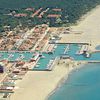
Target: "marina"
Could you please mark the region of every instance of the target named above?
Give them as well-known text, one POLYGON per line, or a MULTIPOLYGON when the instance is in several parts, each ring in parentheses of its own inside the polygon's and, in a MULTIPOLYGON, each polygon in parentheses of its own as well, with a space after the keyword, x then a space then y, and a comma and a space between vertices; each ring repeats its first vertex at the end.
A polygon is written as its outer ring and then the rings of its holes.
POLYGON ((29 52, 23 52, 25 51, 21 52, 10 52, 2 51, 4 52, 0 52, 1 57, 0 55, 0 61, 5 60, 11 61, 14 62, 18 60, 19 59, 20 61, 20 59, 24 61, 28 61, 34 56, 31 56, 35 53, 29 52))
POLYGON ((74 61, 99 61, 100 59, 100 55, 99 57, 100 53, 99 50, 94 51, 96 52, 91 53, 91 57, 87 57, 85 54, 87 51, 88 53, 88 45, 82 44, 50 44, 47 50, 47 52, 43 52, 43 54, 41 51, 41 54, 37 52, 36 54, 36 52, 24 51, 11 51, 13 52, 9 51, 11 52, 5 51, 0 51, 0 58, 1 62, 3 60, 7 60, 13 62, 20 61, 20 60, 28 62, 30 61, 37 62, 35 66, 32 66, 34 67, 30 70, 32 70, 32 69, 37 71, 40 70, 49 70, 49 66, 48 68, 50 61, 51 61, 55 59, 56 57, 59 58, 63 55, 66 55, 72 58, 73 58, 74 61), (55 47, 56 45, 56 49, 55 47))
MULTIPOLYGON (((19 25, 13 28, 5 25, 3 33, 0 34, 0 100, 28 100, 45 100, 46 98, 51 100, 55 100, 60 98, 62 100, 66 99, 70 100, 79 99, 84 95, 85 91, 86 93, 96 90, 96 86, 99 88, 98 82, 100 59, 100 38, 99 40, 100 34, 100 30, 98 29, 100 21, 99 16, 100 8, 96 9, 92 15, 92 13, 84 19, 77 24, 70 26, 70 20, 72 18, 74 22, 73 15, 76 19, 77 11, 79 14, 79 9, 72 15, 63 17, 63 14, 67 12, 67 9, 66 11, 60 7, 46 7, 39 6, 41 7, 34 8, 31 6, 27 8, 10 10, 8 9, 2 9, 2 10, 7 12, 4 16, 10 19, 10 17, 17 20, 17 21, 10 20, 14 23, 19 23, 19 25), (52 27, 58 25, 63 24, 63 19, 65 20, 64 25, 60 27, 52 27), (23 19, 23 22, 25 26, 21 23, 23 19), (32 25, 36 23, 38 25, 32 25), (94 73, 91 75, 88 73, 94 73), (75 78, 69 78, 73 76, 75 78), (39 19, 39 23, 37 23, 38 21, 39 19), (27 25, 26 20, 28 23, 27 25), (97 20, 94 19, 99 19, 97 20)), ((95 96, 94 92, 93 92, 95 99, 97 95, 97 99, 93 100, 99 100, 99 96, 97 90, 95 96)), ((84 100, 87 99, 86 97, 91 98, 89 94, 87 95, 85 94, 85 99, 82 97, 84 100)), ((84 5, 87 7, 87 3, 84 5)), ((70 6, 68 9, 71 10, 70 6)), ((0 7, 0 13, 1 9, 0 7)), ((88 99, 91 100, 93 99, 88 99)))

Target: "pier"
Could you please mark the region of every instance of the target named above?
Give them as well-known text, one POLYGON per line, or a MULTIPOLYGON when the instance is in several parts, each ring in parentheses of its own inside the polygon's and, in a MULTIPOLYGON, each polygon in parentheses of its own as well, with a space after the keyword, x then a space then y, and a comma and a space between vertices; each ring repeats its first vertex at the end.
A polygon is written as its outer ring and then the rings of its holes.
POLYGON ((81 60, 78 62, 90 63, 100 63, 100 60, 89 60, 87 61, 81 60))
POLYGON ((93 60, 87 62, 90 63, 100 63, 100 60, 95 61, 97 60, 95 60, 91 61, 93 60))
POLYGON ((68 53, 69 47, 69 43, 65 49, 64 53, 65 55, 67 51, 68 53))

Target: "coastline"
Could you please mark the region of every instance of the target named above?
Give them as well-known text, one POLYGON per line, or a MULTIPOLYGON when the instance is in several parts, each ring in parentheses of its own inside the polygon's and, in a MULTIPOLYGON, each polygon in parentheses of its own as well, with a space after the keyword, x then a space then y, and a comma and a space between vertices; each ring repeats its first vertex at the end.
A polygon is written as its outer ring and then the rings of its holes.
MULTIPOLYGON (((56 66, 53 71, 49 72, 28 72, 25 76, 21 82, 16 83, 16 86, 20 87, 19 88, 19 90, 18 88, 12 96, 11 94, 11 99, 9 100, 21 100, 21 99, 25 100, 29 99, 30 100, 43 100, 49 96, 50 96, 51 93, 55 93, 53 92, 58 88, 59 84, 61 85, 65 78, 66 76, 68 79, 68 76, 71 72, 77 68, 81 68, 79 67, 83 65, 81 65, 74 68, 69 71, 65 68, 67 67, 62 67, 62 64, 60 67, 56 66)), ((100 36, 99 32, 96 27, 99 27, 100 25, 96 23, 94 23, 95 18, 92 17, 97 16, 98 19, 100 14, 98 12, 100 11, 100 7, 97 7, 92 10, 93 11, 88 12, 85 16, 87 17, 85 18, 83 17, 82 21, 81 21, 76 25, 78 26, 72 26, 73 29, 76 30, 82 31, 86 34, 83 34, 83 37, 87 39, 88 39, 92 40, 89 42, 94 41, 92 42, 92 46, 91 49, 92 47, 94 51, 95 45, 96 47, 99 43, 100 44, 99 36, 100 36), (91 19, 93 21, 92 23, 94 24, 91 24, 91 19), (90 26, 91 26, 90 28, 86 28, 90 26), (90 18, 91 17, 93 18, 90 18), (88 23, 90 24, 87 24, 88 23)), ((99 24, 99 21, 98 22, 99 24)))
POLYGON ((85 100, 84 96, 88 98, 90 99, 88 100, 94 100, 94 98, 98 98, 95 100, 99 100, 100 95, 96 95, 99 93, 98 90, 98 89, 100 85, 98 84, 100 81, 98 76, 97 78, 97 74, 100 73, 99 67, 100 63, 96 63, 90 64, 92 63, 86 63, 86 64, 81 67, 80 67, 78 71, 77 70, 73 70, 69 76, 70 77, 66 79, 64 83, 61 84, 61 88, 60 86, 53 95, 51 94, 49 99, 45 99, 48 100, 64 100, 62 99, 66 100, 66 98, 70 98, 67 100, 85 100), (94 81, 94 82, 91 81, 95 80, 94 81))
POLYGON ((75 68, 71 68, 70 66, 70 71, 67 69, 69 69, 66 65, 62 64, 62 67, 60 64, 59 66, 57 65, 55 66, 53 71, 47 72, 28 72, 20 82, 16 83, 16 86, 20 87, 19 88, 19 90, 18 88, 12 96, 11 94, 11 100, 20 100, 21 97, 22 99, 27 100, 28 98, 30 99, 28 100, 33 100, 34 97, 34 100, 45 100, 45 96, 46 98, 50 92, 54 90, 57 85, 58 83, 59 85, 59 83, 64 76, 68 75, 71 70, 75 68), (30 98, 27 96, 29 95, 31 96, 30 98), (52 81, 53 79, 53 83, 52 81), (39 94, 39 98, 38 96, 39 94))
MULTIPOLYGON (((53 94, 63 85, 65 81, 67 81, 69 77, 72 72, 81 68, 84 66, 86 66, 84 65, 88 63, 86 62, 82 63, 82 61, 80 65, 77 65, 70 69, 68 73, 66 73, 66 74, 58 83, 53 91, 51 91, 45 99, 45 100, 49 100, 47 99, 53 94)), ((77 61, 77 63, 78 63, 78 62, 77 61)))

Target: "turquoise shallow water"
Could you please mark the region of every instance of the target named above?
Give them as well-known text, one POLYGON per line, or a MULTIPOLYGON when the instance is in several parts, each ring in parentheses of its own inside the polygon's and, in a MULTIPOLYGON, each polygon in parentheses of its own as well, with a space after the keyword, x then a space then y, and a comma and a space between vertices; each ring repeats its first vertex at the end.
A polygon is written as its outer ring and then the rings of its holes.
POLYGON ((38 65, 38 67, 36 66, 32 69, 35 70, 45 70, 47 67, 50 60, 56 58, 56 57, 60 57, 62 55, 66 55, 71 57, 75 59, 73 60, 80 61, 80 60, 89 61, 98 60, 99 62, 100 58, 100 52, 94 53, 92 54, 90 58, 87 58, 82 55, 78 55, 76 54, 79 49, 80 51, 79 45, 75 44, 73 44, 69 45, 69 50, 64 54, 65 49, 67 48, 68 44, 58 44, 56 49, 55 49, 53 54, 52 55, 46 54, 48 53, 43 53, 43 56, 45 56, 45 58, 40 59, 37 65, 38 65))
POLYGON ((68 80, 65 81, 59 89, 57 89, 55 93, 48 98, 48 100, 100 100, 100 63, 88 63, 90 64, 86 64, 85 66, 78 70, 73 71, 70 75, 68 79, 68 80))
POLYGON ((38 63, 39 64, 37 68, 36 66, 32 69, 35 70, 45 70, 47 67, 50 60, 55 59, 55 58, 61 56, 59 55, 63 54, 65 46, 63 43, 62 45, 58 45, 56 49, 55 47, 54 54, 51 54, 43 53, 43 56, 46 58, 41 58, 38 62, 38 63))
POLYGON ((23 55, 23 59, 22 60, 24 61, 28 61, 32 58, 34 53, 30 52, 21 52, 23 53, 19 52, 0 52, 1 58, 0 56, 0 60, 2 60, 6 59, 10 61, 16 61, 16 59, 20 58, 21 55, 23 55), (14 55, 12 56, 14 57, 9 57, 10 54, 14 55))

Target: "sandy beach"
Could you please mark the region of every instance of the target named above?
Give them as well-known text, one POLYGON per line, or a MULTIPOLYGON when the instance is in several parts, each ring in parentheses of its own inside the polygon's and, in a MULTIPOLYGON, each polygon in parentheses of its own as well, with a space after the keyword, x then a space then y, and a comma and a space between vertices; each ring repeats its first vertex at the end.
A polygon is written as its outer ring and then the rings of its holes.
POLYGON ((98 6, 90 12, 85 16, 84 16, 82 21, 79 22, 77 26, 73 26, 72 29, 76 31, 82 31, 83 33, 83 38, 91 42, 92 46, 93 47, 97 47, 95 46, 100 45, 100 38, 99 40, 100 36, 100 13, 99 15, 100 10, 100 6, 98 6))
MULTIPOLYGON (((45 100, 45 99, 56 87, 60 80, 66 76, 67 77, 69 73, 73 68, 71 66, 69 69, 69 67, 62 64, 60 65, 56 65, 53 71, 48 72, 44 71, 37 71, 39 72, 35 71, 29 71, 22 80, 16 83, 16 86, 20 87, 19 88, 15 90, 15 93, 11 95, 10 100, 45 100)), ((94 48, 98 45, 100 44, 100 38, 99 40, 100 34, 100 7, 97 7, 95 10, 91 11, 92 12, 88 14, 84 20, 80 21, 80 22, 77 26, 73 26, 72 29, 76 31, 81 31, 83 32, 82 36, 83 34, 83 39, 89 40, 91 42, 92 46, 92 48, 94 48)))
MULTIPOLYGON (((62 64, 56 65, 55 66, 53 71, 43 71, 39 72, 39 71, 32 72, 32 71, 27 73, 25 77, 24 76, 23 80, 17 82, 16 85, 17 86, 20 88, 16 89, 15 93, 12 95, 11 96, 10 100, 29 100, 27 99, 32 100, 44 100, 46 99, 46 95, 47 97, 56 87, 62 78, 64 78, 64 76, 68 77, 68 75, 70 72, 71 71, 79 66, 76 67, 72 67, 73 65, 74 64, 70 64, 69 66, 63 63, 62 64)), ((75 64, 75 66, 77 65, 77 61, 75 64)))

